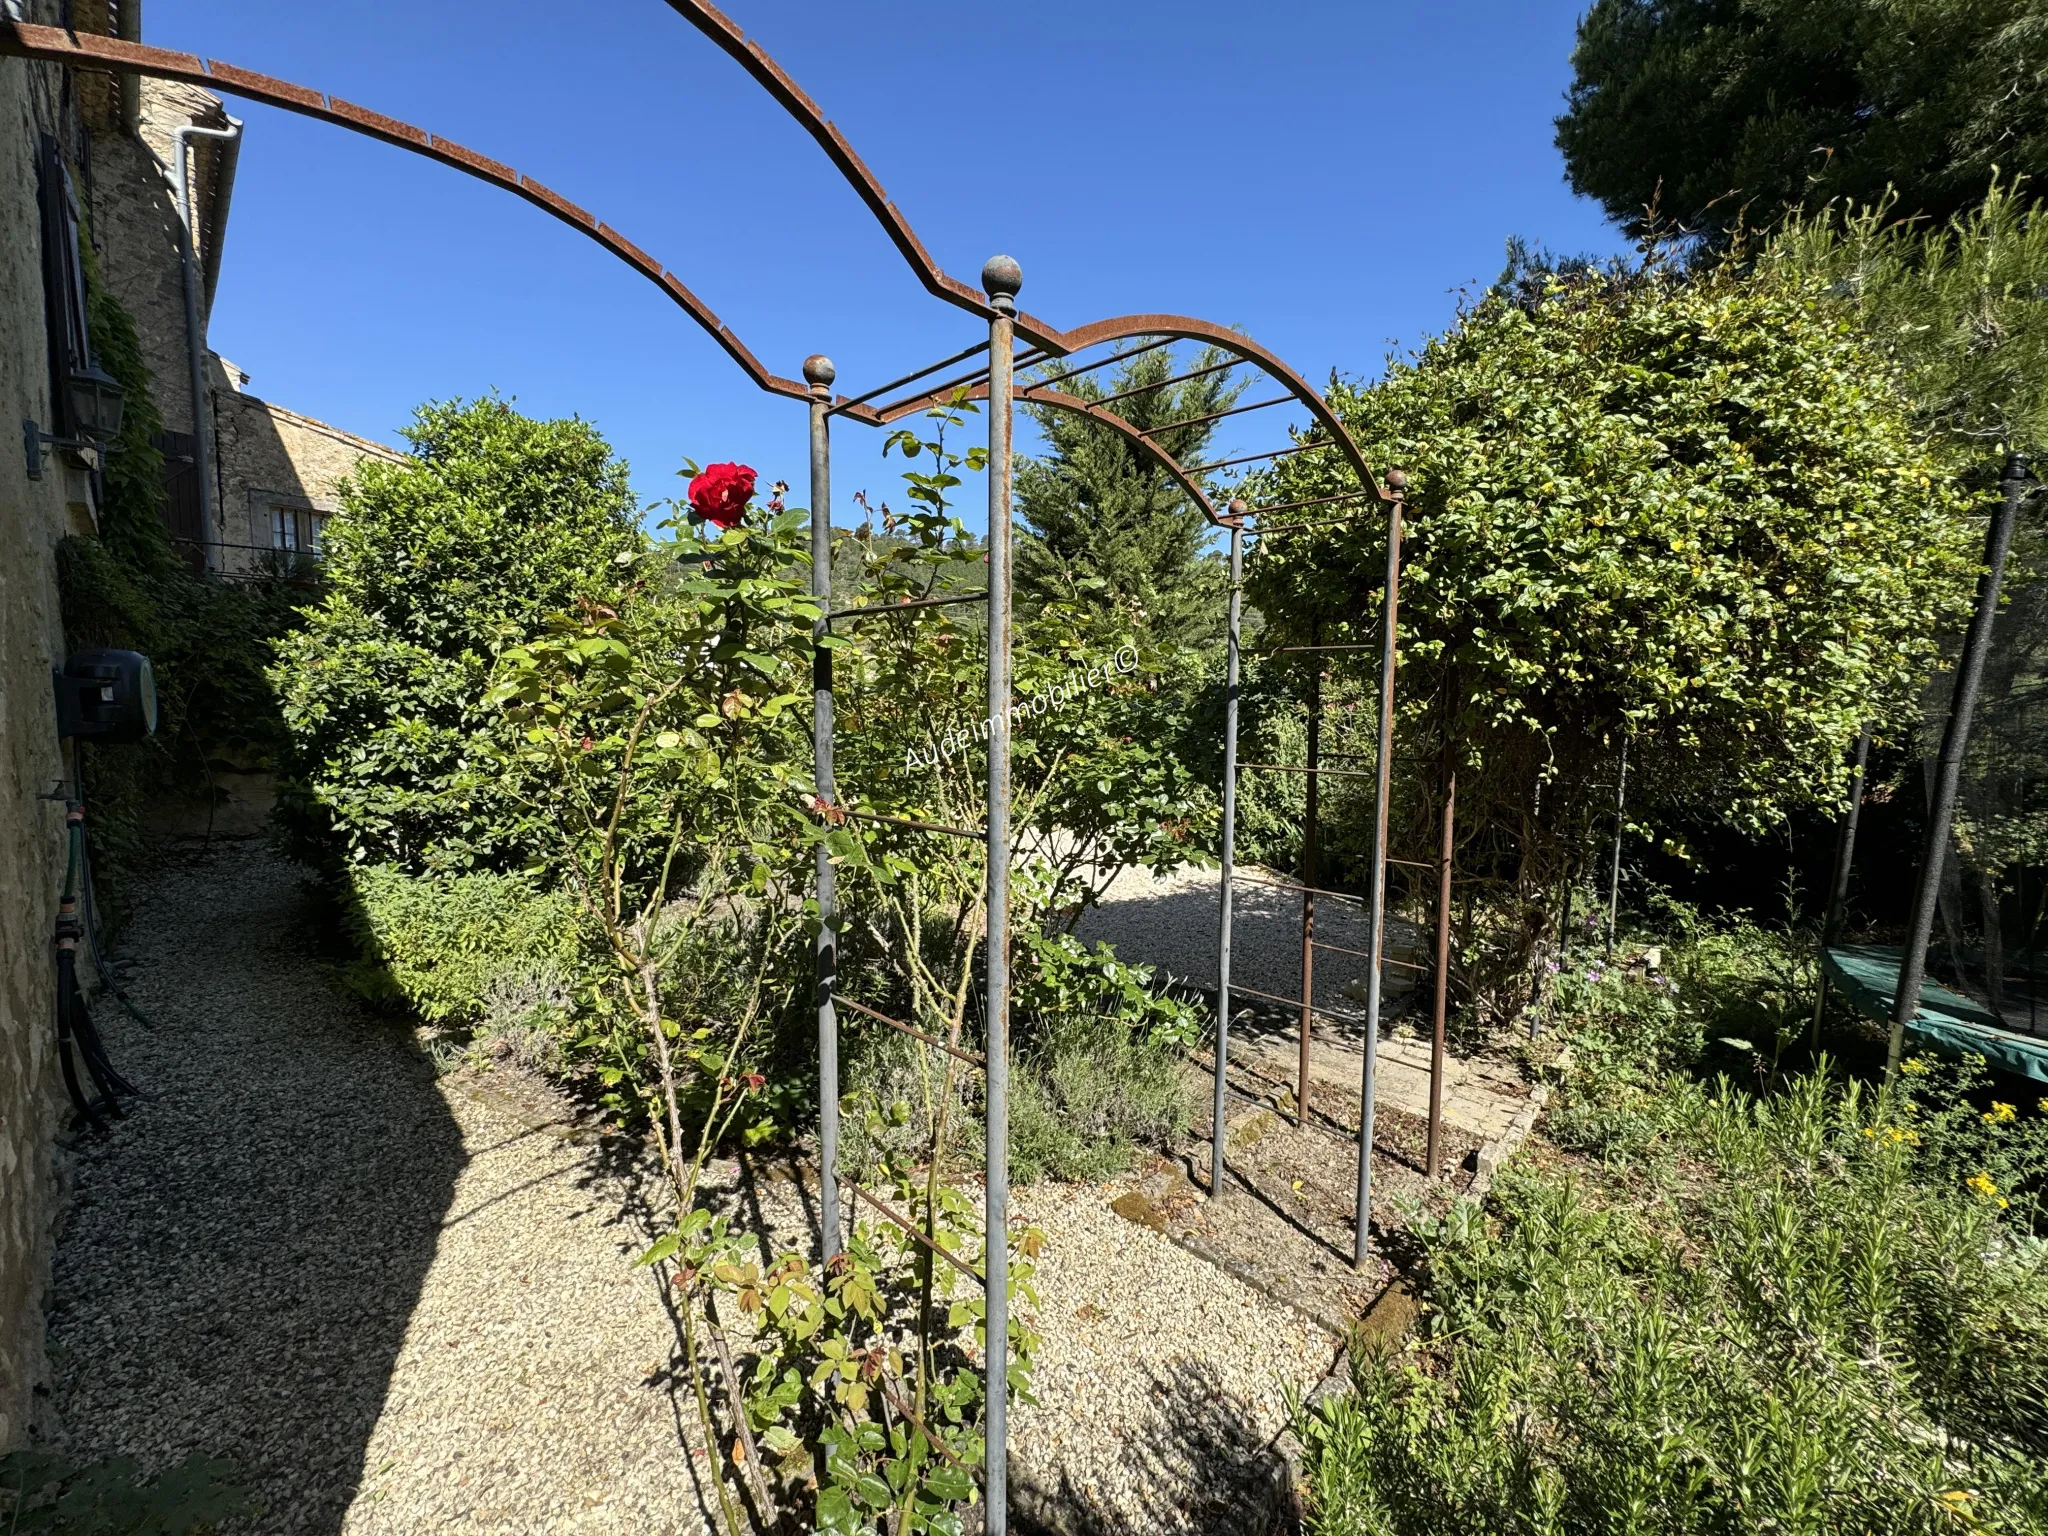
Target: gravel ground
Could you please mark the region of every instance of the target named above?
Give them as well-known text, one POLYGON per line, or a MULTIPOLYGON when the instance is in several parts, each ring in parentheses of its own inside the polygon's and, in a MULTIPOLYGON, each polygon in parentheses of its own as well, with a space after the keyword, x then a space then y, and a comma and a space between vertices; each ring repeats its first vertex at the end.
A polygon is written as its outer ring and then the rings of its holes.
POLYGON ((1077 1532, 1216 1533, 1248 1529, 1248 1497, 1278 1471, 1272 1442, 1287 1421, 1282 1386, 1292 1385, 1305 1396, 1335 1361, 1336 1343, 1301 1317, 1147 1229, 1113 1214, 1108 1203, 1128 1185, 1036 1186, 1012 1196, 1019 1216, 1044 1228, 1051 1242, 1038 1272, 1039 1324, 1045 1336, 1033 1383, 1038 1405, 1015 1411, 1014 1452, 1055 1497, 1065 1528, 1077 1532))
POLYGON ((105 1003, 97 1010, 117 1062, 158 1100, 138 1107, 105 1140, 79 1139, 76 1200, 57 1253, 51 1335, 58 1413, 76 1452, 129 1452, 154 1467, 196 1451, 229 1457, 265 1510, 245 1528, 269 1532, 694 1532, 705 1530, 668 1376, 676 1339, 652 1277, 627 1265, 644 1240, 638 1181, 589 1136, 547 1124, 559 1113, 508 1073, 438 1079, 410 1029, 367 1013, 338 992, 315 957, 297 872, 245 843, 167 869, 143 888, 121 955, 133 963, 125 987, 156 1027, 147 1032, 105 1003))
MULTIPOLYGON (((694 1532, 708 1530, 683 1426, 695 1417, 676 1390, 677 1337, 654 1281, 627 1262, 648 1238, 647 1179, 628 1149, 575 1127, 553 1094, 510 1070, 436 1077, 411 1030, 365 1012, 335 989, 316 955, 296 872, 254 845, 230 845, 168 868, 141 890, 125 947, 128 991, 156 1023, 150 1032, 100 1008, 117 1061, 159 1098, 78 1150, 78 1195, 58 1253, 51 1333, 59 1415, 76 1453, 130 1452, 155 1467, 197 1451, 232 1457, 265 1511, 244 1528, 266 1532, 694 1532)), ((1246 1489, 1271 1474, 1284 1383, 1307 1389, 1330 1366, 1334 1344, 1296 1314, 1108 1209, 1118 1187, 1041 1186, 1015 1191, 1012 1210, 1051 1239, 1040 1270, 1038 1405, 1015 1412, 1013 1448, 1074 1534, 1230 1531, 1246 1489)), ((812 1191, 731 1163, 721 1181, 748 1219, 780 1242, 809 1244, 812 1191)))
MULTIPOLYGON (((1109 941, 1124 961, 1150 963, 1179 979, 1212 991, 1217 981, 1219 871, 1186 864, 1161 875, 1140 867, 1125 868, 1112 880, 1101 902, 1084 913, 1076 931, 1085 942, 1109 941)), ((1243 865, 1233 902, 1233 984, 1284 998, 1300 998, 1302 895, 1257 882, 1293 879, 1257 865, 1243 865)), ((1327 949, 1316 956, 1314 1004, 1338 1026, 1364 1018, 1363 984, 1369 963, 1355 955, 1327 949)), ((1323 897, 1316 906, 1316 937, 1343 950, 1363 951, 1369 948, 1369 925, 1359 904, 1323 897)), ((1387 930, 1396 955, 1414 953, 1426 936, 1410 922, 1392 917, 1387 930)), ((1409 990, 1409 972, 1397 969, 1387 972, 1389 1004, 1409 990)))
MULTIPOLYGON (((1038 1304, 1025 1310, 1043 1339, 1034 1363, 1034 1403, 1012 1409, 1012 1479, 1032 1485, 1016 1495, 1017 1529, 1036 1535, 1040 1519, 1065 1536, 1193 1536, 1249 1529, 1259 1494, 1282 1470, 1272 1443, 1286 1422, 1284 1387, 1307 1393, 1333 1366, 1338 1342, 1306 1318, 1110 1208, 1129 1181, 1099 1185, 1040 1184, 1012 1189, 1012 1221, 1042 1229, 1048 1240, 1035 1275, 1038 1304)), ((815 1242, 816 1220, 810 1185, 799 1186, 782 1164, 748 1168, 724 1161, 707 1170, 706 1197, 768 1239, 771 1249, 807 1248, 815 1242)))

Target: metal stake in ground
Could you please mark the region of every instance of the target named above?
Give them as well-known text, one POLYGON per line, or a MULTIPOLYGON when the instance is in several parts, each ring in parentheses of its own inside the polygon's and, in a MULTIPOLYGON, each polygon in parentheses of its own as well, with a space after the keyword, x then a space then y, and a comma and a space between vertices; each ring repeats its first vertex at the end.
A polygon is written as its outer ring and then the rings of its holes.
POLYGON ((1429 1113, 1426 1154, 1427 1176, 1433 1180, 1440 1176, 1440 1141, 1442 1117, 1442 1094, 1446 1060, 1447 1010, 1451 936, 1452 865, 1454 851, 1456 774, 1447 764, 1443 802, 1437 907, 1436 957, 1429 1113))
POLYGON ((1016 294, 1021 288, 1021 268, 1012 258, 996 255, 985 264, 981 278, 992 307, 988 396, 988 717, 990 721, 987 800, 986 1043, 985 1395, 984 1536, 1003 1536, 1007 1529, 1006 1481, 1008 1325, 1007 1260, 1007 1129, 1010 745, 1012 351, 1016 294))
POLYGON ((1848 802, 1839 836, 1828 902, 1821 932, 1819 973, 1811 1026, 1812 1048, 1817 1051, 1828 992, 1825 951, 1836 941, 1846 905, 1865 778, 1870 738, 1869 728, 1865 727, 1858 735, 1848 802))
POLYGON ((1362 1269, 1369 1253, 1377 1041, 1381 1006, 1390 785, 1393 744, 1399 586, 1402 538, 1402 497, 1406 473, 1393 469, 1386 477, 1389 499, 1388 551, 1384 592, 1380 709, 1377 739, 1375 824, 1371 860, 1370 928, 1367 1006, 1361 1080, 1361 1109, 1353 1264, 1362 1269))
POLYGON ((1916 1016, 1925 975, 1925 961, 1949 838, 1963 755, 1967 744, 2018 509, 2028 490, 2028 467, 2025 455, 2013 452, 2006 461, 2002 478, 2004 495, 1988 529, 1984 571, 1979 584, 1976 609, 1967 632, 1957 669, 1951 706, 1939 752, 1924 856, 1917 882, 1911 920, 1899 976, 1887 1054, 1887 1082, 1897 1073, 1905 1027, 1916 1016))
MULTIPOLYGON (((829 1261, 843 1246, 837 1177, 838 1113, 838 1035, 833 994, 836 977, 836 898, 834 872, 823 842, 816 849, 816 893, 820 924, 816 941, 816 997, 819 1059, 820 1210, 822 1256, 829 1261)), ((814 638, 821 641, 830 627, 821 614, 831 608, 830 386, 835 377, 834 365, 824 355, 811 355, 802 366, 810 391, 810 477, 811 591, 822 611, 814 629, 814 638)), ((819 644, 814 655, 814 745, 816 794, 824 805, 836 803, 833 755, 834 714, 831 651, 819 644)))
POLYGON ((1218 970, 1211 1164, 1209 1192, 1212 1199, 1223 1193, 1232 942, 1234 846, 1237 770, 1238 713, 1240 687, 1241 605, 1244 501, 1240 498, 1230 502, 1229 559, 1229 588, 1227 600, 1227 642, 1218 970))

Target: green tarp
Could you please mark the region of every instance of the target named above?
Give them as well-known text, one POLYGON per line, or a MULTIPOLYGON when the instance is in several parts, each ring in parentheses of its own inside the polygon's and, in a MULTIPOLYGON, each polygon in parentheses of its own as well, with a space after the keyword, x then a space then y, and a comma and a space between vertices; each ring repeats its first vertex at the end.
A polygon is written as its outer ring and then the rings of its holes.
MULTIPOLYGON (((1981 1055, 1998 1069, 2048 1084, 2048 1039, 2012 1032, 1987 1008, 1928 980, 1923 982, 1916 1018, 1907 1025, 1907 1034, 1948 1053, 1981 1055)), ((1823 961, 1828 978, 1855 1010, 1881 1023, 1890 1023, 1896 997, 1903 952, 1896 947, 1847 946, 1824 950, 1823 961)))

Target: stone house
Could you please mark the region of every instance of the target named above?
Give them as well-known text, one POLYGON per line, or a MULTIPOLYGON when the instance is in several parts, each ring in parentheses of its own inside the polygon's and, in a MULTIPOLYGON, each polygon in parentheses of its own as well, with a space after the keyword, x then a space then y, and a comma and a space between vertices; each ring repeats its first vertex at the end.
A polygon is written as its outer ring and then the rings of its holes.
POLYGON ((204 335, 218 286, 243 126, 226 112, 220 99, 192 85, 135 77, 79 75, 82 97, 96 90, 113 112, 86 110, 94 151, 90 204, 103 281, 135 318, 166 429, 167 519, 194 567, 234 575, 261 566, 274 551, 315 552, 335 483, 365 456, 399 459, 395 451, 248 394, 248 375, 207 348, 204 335), (188 287, 184 220, 179 217, 175 185, 183 158, 192 226, 188 287))
MULTIPOLYGON (((57 1065, 51 937, 66 857, 63 804, 53 794, 74 772, 58 738, 50 670, 65 657, 57 578, 58 544, 97 534, 97 455, 83 441, 76 380, 94 365, 85 331, 85 260, 136 321, 165 431, 167 523, 191 567, 225 580, 317 550, 336 482, 365 457, 399 458, 392 450, 265 401, 243 389, 248 377, 207 349, 204 330, 218 284, 242 128, 212 95, 190 86, 0 58, 0 401, 10 413, 0 458, 0 964, 0 1452, 30 1439, 44 1370, 42 1335, 52 1236, 62 1205, 64 1162, 56 1144, 64 1101, 57 1065)), ((0 18, 139 39, 141 0, 0 0, 0 18)), ((261 817, 261 793, 245 796, 244 819, 261 817)))

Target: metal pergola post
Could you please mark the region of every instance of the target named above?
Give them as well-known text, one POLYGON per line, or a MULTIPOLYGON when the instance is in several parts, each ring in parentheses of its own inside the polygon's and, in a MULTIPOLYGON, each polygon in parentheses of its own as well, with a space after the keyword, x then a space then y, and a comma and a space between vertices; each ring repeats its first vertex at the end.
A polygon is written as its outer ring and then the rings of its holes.
POLYGON ((1451 916, 1457 775, 1448 762, 1450 754, 1447 742, 1439 856, 1433 1020, 1429 1110, 1426 1144, 1427 1177, 1433 1181, 1440 1176, 1440 1147, 1442 1116, 1442 1093, 1445 1070, 1449 975, 1451 946, 1451 916))
POLYGON ((1229 1038, 1233 905, 1233 883, 1241 645, 1241 597, 1243 574, 1243 517, 1245 504, 1241 499, 1231 502, 1232 522, 1229 529, 1229 582, 1227 604, 1227 642, 1218 967, 1211 1164, 1209 1194, 1213 1200, 1223 1192, 1229 1038))
POLYGON ((1296 1099, 1296 1124, 1305 1127, 1308 1120, 1313 1009, 1316 899, 1315 888, 1319 879, 1318 837, 1323 665, 1321 650, 1322 631, 1319 619, 1311 624, 1310 667, 1306 699, 1305 804, 1302 855, 1302 897, 1299 1030, 1296 1099))
POLYGON ((1925 975, 1926 951, 1931 933, 1962 766, 2019 506, 2028 492, 2028 462, 2024 454, 2011 453, 2005 463, 2002 478, 2004 495, 1988 526, 1984 572, 1979 581, 1976 608, 1967 631, 1957 669, 1951 706, 1939 751, 1924 856, 1916 886, 1913 909, 1896 992, 1887 1054, 1886 1081, 1891 1081, 1898 1068, 1906 1025, 1916 1016, 1925 975))
MULTIPOLYGON (((838 1185, 838 1031, 833 993, 836 976, 836 895, 830 854, 821 840, 815 858, 819 927, 816 939, 816 1000, 819 1061, 820 1195, 820 1257, 828 1260, 843 1248, 838 1185)), ((821 610, 813 631, 820 642, 827 634, 832 592, 830 472, 830 386, 837 374, 829 358, 815 354, 804 361, 803 374, 809 386, 811 590, 821 610)), ((834 709, 831 651, 819 644, 813 662, 815 793, 828 806, 836 801, 833 760, 834 709)))
POLYGON ((1370 924, 1367 1009, 1363 1047, 1354 1265, 1362 1269, 1369 1257, 1377 1043, 1381 1009, 1390 796, 1393 749, 1399 590, 1402 554, 1404 473, 1391 470, 1386 477, 1389 500, 1388 546, 1383 605, 1379 717, 1377 739, 1375 819, 1371 859, 1370 924))
POLYGON ((1008 1530, 1006 1489, 1008 1325, 1007 1254, 1007 1077, 1009 1038, 1009 869, 1011 646, 1011 445, 1015 296, 1021 287, 1021 270, 1013 259, 998 255, 983 266, 982 283, 991 303, 988 397, 988 688, 989 742, 987 800, 986 1036, 985 1391, 984 1536, 1001 1536, 1008 1530))

